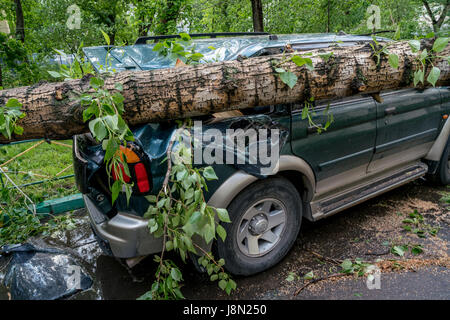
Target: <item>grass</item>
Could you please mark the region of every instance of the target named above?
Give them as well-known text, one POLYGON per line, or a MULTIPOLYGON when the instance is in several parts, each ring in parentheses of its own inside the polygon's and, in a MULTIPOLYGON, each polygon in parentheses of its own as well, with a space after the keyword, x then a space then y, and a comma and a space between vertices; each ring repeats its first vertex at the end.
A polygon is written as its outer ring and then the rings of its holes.
MULTIPOLYGON (((450 192, 448 191, 444 192, 441 192, 442 198, 439 200, 448 204, 450 204, 450 192)), ((449 189, 450 187, 446 187, 449 189)))
MULTIPOLYGON (((21 185, 49 179, 54 177, 64 169, 69 168, 58 176, 60 177, 73 174, 72 159, 72 152, 70 148, 63 146, 44 142, 35 148, 3 167, 2 167, 17 185, 21 185)), ((59 198, 78 192, 75 186, 74 177, 66 179, 50 181, 40 184, 24 187, 22 189, 36 204, 46 200, 59 198)), ((23 197, 17 190, 2 188, 0 205, 4 210, 6 205, 10 208, 23 206, 23 197)), ((13 145, 0 147, 0 165, 4 163, 16 155, 26 150, 37 142, 30 142, 13 145)), ((60 142, 68 145, 72 145, 72 141, 62 141, 60 142)), ((3 175, 3 181, 7 181, 3 175)), ((7 186, 12 186, 9 182, 7 186)))
MULTIPOLYGON (((60 231, 73 229, 76 225, 70 215, 63 215, 42 220, 28 212, 25 205, 23 195, 15 188, 9 188, 13 185, 9 181, 5 187, 0 184, 0 245, 26 242, 29 237, 37 235, 48 236, 60 231)), ((35 148, 31 150, 2 167, 17 186, 54 178, 57 174, 60 177, 73 175, 72 156, 71 147, 43 142, 35 148)), ((35 204, 48 200, 70 195, 78 192, 75 186, 74 177, 68 179, 48 181, 41 184, 26 186, 21 188, 35 204)), ((0 166, 22 152, 37 144, 39 142, 28 142, 14 145, 0 147, 0 166)), ((61 141, 61 143, 71 146, 73 141, 61 141)), ((3 182, 7 181, 5 176, 2 176, 3 182)))

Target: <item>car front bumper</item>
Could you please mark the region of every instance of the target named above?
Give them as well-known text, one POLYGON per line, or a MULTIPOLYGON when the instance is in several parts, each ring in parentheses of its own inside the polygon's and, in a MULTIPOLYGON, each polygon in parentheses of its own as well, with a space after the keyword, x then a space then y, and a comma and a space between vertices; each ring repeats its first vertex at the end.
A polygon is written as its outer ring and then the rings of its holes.
POLYGON ((95 233, 99 238, 109 245, 112 253, 115 257, 122 258, 130 258, 152 254, 161 252, 163 243, 162 238, 155 238, 149 233, 147 220, 139 217, 119 212, 116 216, 109 220, 99 211, 93 202, 88 196, 84 195, 84 199, 91 223, 95 233))

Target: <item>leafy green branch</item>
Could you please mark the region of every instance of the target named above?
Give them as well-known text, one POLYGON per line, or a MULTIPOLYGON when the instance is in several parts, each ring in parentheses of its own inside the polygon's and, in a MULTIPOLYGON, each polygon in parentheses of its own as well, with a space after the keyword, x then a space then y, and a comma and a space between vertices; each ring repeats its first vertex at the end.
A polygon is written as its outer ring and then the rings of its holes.
MULTIPOLYGON (((67 65, 61 64, 58 71, 47 71, 53 78, 58 79, 70 80, 71 79, 80 79, 84 76, 88 74, 94 74, 94 69, 92 65, 82 54, 83 43, 81 43, 77 50, 77 52, 72 54, 73 58, 73 62, 67 65)), ((65 56, 65 53, 59 50, 54 49, 56 53, 62 56, 65 56)))
POLYGON ((83 118, 84 122, 89 121, 89 128, 92 135, 98 141, 102 143, 102 148, 105 152, 104 160, 106 164, 109 183, 112 195, 112 203, 115 202, 122 188, 124 187, 128 202, 131 196, 133 183, 126 183, 124 175, 131 177, 125 154, 120 149, 121 146, 126 147, 128 141, 134 141, 134 136, 122 117, 124 110, 123 100, 125 99, 121 93, 124 87, 120 84, 115 84, 115 93, 111 94, 108 90, 104 89, 104 80, 98 77, 93 77, 90 81, 90 86, 94 93, 85 93, 80 96, 81 105, 87 107, 83 113, 83 118), (111 176, 114 171, 116 180, 111 176))
POLYGON ((186 129, 188 120, 177 130, 168 147, 166 160, 167 164, 167 170, 161 190, 157 195, 146 196, 147 199, 151 204, 143 218, 149 219, 148 225, 150 233, 157 237, 163 237, 163 249, 160 255, 155 258, 159 265, 151 291, 142 296, 141 299, 172 299, 183 298, 180 290, 182 278, 178 268, 176 268, 174 263, 165 258, 165 251, 176 251, 185 263, 188 254, 201 255, 197 262, 206 269, 211 281, 219 281, 219 287, 229 294, 236 288, 236 284, 225 271, 223 267, 226 262, 222 259, 216 261, 211 253, 206 251, 192 240, 195 235, 200 236, 207 244, 219 237, 225 241, 226 232, 221 223, 231 223, 226 209, 216 208, 207 205, 204 195, 204 190, 208 191, 207 182, 218 179, 212 167, 197 168, 192 165, 192 142, 190 130, 186 129), (169 265, 172 271, 167 270, 169 265))
MULTIPOLYGON (((158 43, 153 47, 153 51, 157 52, 161 55, 169 58, 173 60, 177 61, 178 59, 187 65, 198 64, 205 56, 201 53, 196 51, 196 45, 192 43, 191 38, 187 33, 179 33, 180 38, 172 39, 168 39, 158 43)), ((212 50, 216 49, 212 47, 208 48, 212 50)))
MULTIPOLYGON (((287 85, 292 89, 298 83, 298 78, 295 73, 282 67, 284 65, 289 62, 293 62, 297 67, 306 67, 310 71, 314 71, 314 65, 312 59, 314 57, 312 53, 308 53, 301 55, 295 55, 287 56, 285 50, 280 61, 276 62, 272 62, 274 70, 279 77, 281 81, 287 85)), ((327 118, 325 125, 317 124, 312 118, 317 115, 314 111, 314 97, 312 97, 304 102, 304 107, 302 111, 302 120, 307 119, 310 127, 315 127, 320 135, 324 130, 325 132, 334 121, 333 114, 329 112, 329 104, 324 111, 324 114, 327 118)), ((334 52, 329 52, 327 53, 317 55, 326 62, 333 56, 334 52)), ((289 45, 288 49, 290 49, 289 45)))
MULTIPOLYGON (((419 68, 414 73, 414 86, 416 86, 420 83, 425 84, 425 77, 427 66, 431 65, 431 69, 426 80, 432 85, 435 86, 440 76, 441 70, 433 63, 437 57, 438 58, 446 59, 450 65, 450 56, 448 57, 437 55, 445 49, 448 43, 448 38, 441 37, 435 40, 432 47, 429 51, 425 48, 421 49, 421 41, 417 39, 408 42, 413 53, 417 53, 416 60, 419 64, 419 68)), ((380 64, 382 55, 388 56, 388 62, 393 69, 398 69, 399 65, 399 57, 397 54, 389 52, 389 47, 396 43, 398 41, 392 41, 385 44, 380 44, 373 36, 373 42, 369 44, 373 50, 373 55, 376 59, 376 66, 380 64)), ((435 34, 429 34, 426 38, 432 38, 435 34)))
MULTIPOLYGON (((301 55, 297 54, 293 55, 286 55, 287 50, 285 50, 282 57, 280 61, 274 61, 272 62, 274 70, 279 77, 281 81, 287 85, 292 89, 296 85, 298 81, 298 77, 293 72, 282 67, 284 65, 289 62, 292 62, 299 67, 305 66, 309 71, 314 71, 314 65, 312 59, 315 56, 311 53, 306 53, 301 55)), ((330 59, 333 54, 333 52, 326 53, 317 55, 321 58, 326 62, 330 59)), ((289 45, 288 49, 291 47, 289 45)), ((288 50, 291 51, 292 49, 288 50)))
POLYGON ((12 132, 13 133, 18 135, 22 135, 24 130, 21 126, 17 125, 17 121, 25 117, 25 113, 21 111, 22 104, 16 99, 9 99, 5 105, 6 106, 0 106, 0 131, 5 138, 11 139, 12 132))
POLYGON ((431 65, 432 68, 427 78, 427 82, 435 86, 435 85, 439 78, 442 71, 436 66, 433 63, 436 58, 445 58, 450 65, 450 57, 444 57, 436 54, 444 50, 448 43, 448 38, 438 38, 434 41, 432 49, 429 51, 425 48, 421 49, 421 44, 419 40, 410 40, 409 44, 413 52, 417 54, 416 60, 420 63, 419 69, 415 71, 414 76, 414 87, 419 83, 425 84, 425 76, 427 65, 431 65))
POLYGON ((314 121, 313 117, 317 116, 316 112, 314 110, 314 98, 310 98, 309 101, 305 101, 304 103, 304 107, 302 111, 302 120, 303 120, 307 119, 310 127, 312 127, 316 128, 318 133, 320 134, 324 131, 328 131, 327 130, 334 121, 334 117, 332 113, 329 111, 330 107, 329 103, 322 114, 327 117, 327 121, 326 121, 325 125, 318 124, 314 121))

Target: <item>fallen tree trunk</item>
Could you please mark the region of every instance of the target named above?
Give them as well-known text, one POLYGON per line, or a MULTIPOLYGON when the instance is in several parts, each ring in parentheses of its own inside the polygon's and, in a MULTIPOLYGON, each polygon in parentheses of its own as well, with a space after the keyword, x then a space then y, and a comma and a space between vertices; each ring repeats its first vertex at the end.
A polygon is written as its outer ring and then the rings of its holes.
MULTIPOLYGON (((389 47, 389 52, 399 55, 399 69, 394 69, 389 65, 387 56, 382 56, 381 63, 377 65, 372 48, 367 44, 351 47, 332 48, 325 51, 334 53, 329 60, 325 61, 317 55, 326 52, 322 49, 310 51, 314 54, 313 61, 315 67, 312 72, 304 66, 298 67, 291 61, 282 66, 298 75, 298 83, 291 89, 281 81, 274 71, 273 62, 281 60, 281 55, 258 57, 249 59, 150 71, 124 72, 113 75, 106 80, 106 88, 113 89, 115 83, 123 83, 125 102, 125 119, 130 126, 151 122, 189 117, 243 108, 297 102, 313 97, 317 100, 348 96, 361 92, 378 92, 382 90, 413 86, 413 73, 418 68, 417 53, 413 53, 407 42, 399 42, 389 47)), ((22 140, 34 138, 66 139, 80 133, 89 131, 82 119, 82 108, 76 98, 78 93, 89 91, 89 78, 59 83, 44 83, 32 86, 0 91, 0 103, 5 104, 9 98, 16 98, 22 103, 26 116, 17 123, 25 128, 22 136, 15 135, 11 140, 22 140)), ((441 75, 437 85, 450 85, 450 68, 446 59, 437 59, 432 63, 441 69, 441 75)), ((439 55, 450 56, 450 44, 439 55)), ((2 137, 0 142, 8 142, 2 137)))

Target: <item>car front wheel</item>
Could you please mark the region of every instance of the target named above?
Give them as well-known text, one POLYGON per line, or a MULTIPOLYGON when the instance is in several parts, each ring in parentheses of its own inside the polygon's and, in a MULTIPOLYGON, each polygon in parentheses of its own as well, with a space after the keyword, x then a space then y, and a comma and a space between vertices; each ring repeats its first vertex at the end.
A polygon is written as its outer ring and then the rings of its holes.
POLYGON ((268 269, 276 264, 285 256, 296 240, 300 228, 302 217, 302 204, 300 196, 293 184, 286 179, 276 177, 259 181, 251 185, 236 197, 228 207, 229 213, 232 223, 222 225, 228 233, 225 242, 218 240, 217 249, 219 257, 224 258, 226 269, 234 275, 252 275, 268 269))

